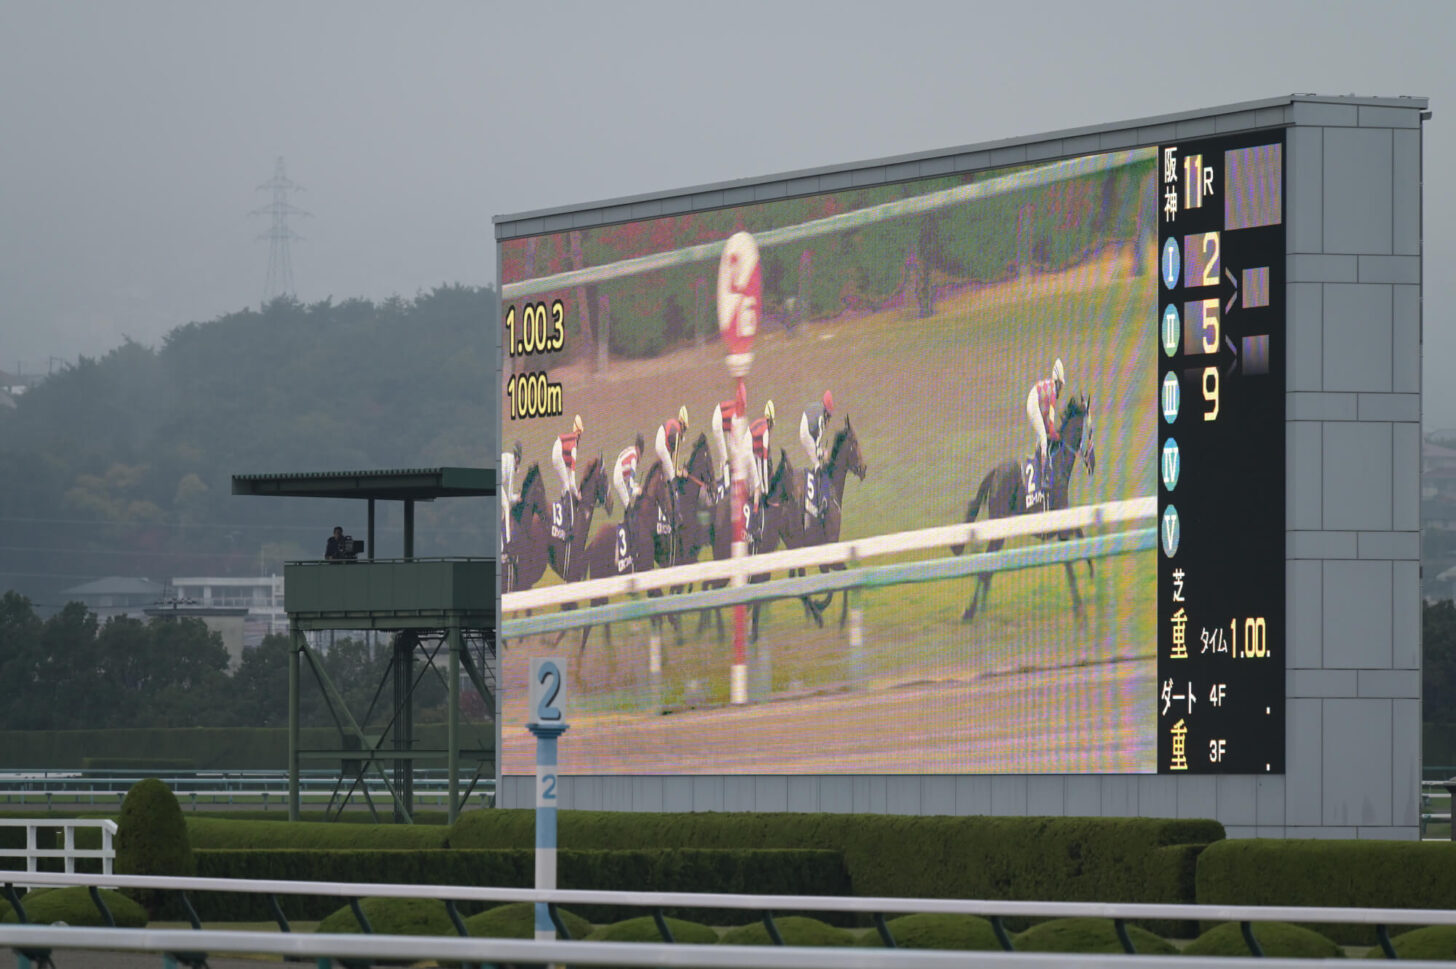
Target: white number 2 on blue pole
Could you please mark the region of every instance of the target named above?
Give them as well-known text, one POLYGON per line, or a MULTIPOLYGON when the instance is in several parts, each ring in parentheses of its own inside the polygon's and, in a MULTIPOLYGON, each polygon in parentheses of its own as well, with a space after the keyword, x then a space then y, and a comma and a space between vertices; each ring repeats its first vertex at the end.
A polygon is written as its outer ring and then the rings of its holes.
POLYGON ((566 705, 566 662, 564 658, 550 657, 539 657, 531 659, 530 674, 529 714, 531 722, 546 724, 565 722, 564 710, 566 705))

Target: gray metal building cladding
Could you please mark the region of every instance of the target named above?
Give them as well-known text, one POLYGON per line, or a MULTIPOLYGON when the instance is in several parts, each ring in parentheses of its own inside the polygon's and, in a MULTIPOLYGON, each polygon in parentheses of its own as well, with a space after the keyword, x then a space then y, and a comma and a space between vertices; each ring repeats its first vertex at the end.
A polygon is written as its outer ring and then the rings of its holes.
MULTIPOLYGON (((1287 574, 1286 727, 1287 774, 1280 776, 1063 775, 572 776, 562 783, 563 808, 651 811, 832 811, 945 814, 1214 817, 1234 836, 1417 838, 1421 752, 1421 655, 1418 515, 1421 399, 1421 198, 1423 98, 1293 95, 1147 119, 597 203, 497 217, 497 240, 944 174, 1264 128, 1287 127, 1287 233, 1286 570, 1287 574)), ((509 776, 502 779, 501 805, 522 808, 534 804, 533 777, 509 776)))

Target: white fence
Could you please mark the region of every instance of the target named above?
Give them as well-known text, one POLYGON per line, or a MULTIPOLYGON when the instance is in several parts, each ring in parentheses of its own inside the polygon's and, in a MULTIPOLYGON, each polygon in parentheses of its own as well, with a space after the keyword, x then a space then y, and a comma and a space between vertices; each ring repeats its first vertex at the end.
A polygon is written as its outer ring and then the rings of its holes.
POLYGON ((505 594, 500 598, 503 615, 615 596, 790 569, 857 564, 873 558, 978 543, 1151 519, 1157 516, 1156 496, 1143 497, 1026 515, 950 525, 759 554, 744 558, 707 561, 614 577, 567 583, 505 594))
POLYGON ((37 863, 41 859, 63 859, 65 873, 74 873, 77 859, 100 859, 103 875, 112 875, 115 854, 113 839, 117 831, 117 823, 107 819, 18 819, 0 818, 0 827, 26 829, 26 846, 20 849, 0 848, 0 858, 25 858, 27 874, 38 873, 37 863), (101 847, 97 849, 80 849, 75 846, 75 831, 79 828, 98 828, 101 833, 101 847), (61 828, 63 844, 61 848, 41 848, 38 843, 38 830, 61 828))
MULTIPOLYGON (((915 197, 896 200, 819 219, 755 233, 755 241, 760 248, 800 241, 836 232, 853 230, 887 219, 925 214, 1003 194, 1047 186, 1061 181, 1096 174, 1153 158, 1148 149, 1126 149, 1054 162, 915 197)), ((507 283, 500 288, 503 301, 529 295, 559 291, 691 263, 719 260, 726 242, 721 240, 546 276, 507 283)))
MULTIPOLYGON (((200 808, 254 807, 287 809, 288 779, 287 770, 190 771, 141 774, 132 772, 64 771, 0 771, 0 803, 51 808, 55 806, 95 805, 107 809, 119 807, 127 791, 143 777, 158 777, 172 790, 185 810, 196 811, 200 808)), ((301 801, 327 804, 349 788, 337 789, 341 778, 338 771, 303 771, 300 780, 301 801)), ((416 769, 413 796, 418 804, 448 804, 449 777, 446 770, 416 769)), ((473 795, 484 808, 494 796, 494 778, 477 779, 473 795)), ((392 796, 382 780, 366 776, 361 784, 370 796, 388 800, 392 796)), ((375 760, 388 761, 387 750, 375 760)), ((472 774, 460 775, 467 786, 472 774)))
MULTIPOLYGON (((1092 917, 1112 920, 1126 948, 1132 945, 1123 933, 1125 921, 1157 919, 1240 923, 1248 939, 1256 939, 1255 923, 1277 921, 1374 925, 1383 947, 1389 952, 1388 925, 1456 925, 1456 910, 1406 909, 892 898, 484 888, 461 886, 81 875, 37 874, 37 884, 117 888, 147 888, 181 892, 216 891, 277 895, 420 898, 453 901, 630 906, 660 912, 673 908, 713 908, 761 914, 769 924, 777 912, 850 912, 875 916, 923 913, 978 915, 992 919, 995 927, 1003 917, 1092 917)), ((238 952, 316 958, 321 966, 336 958, 461 960, 471 962, 686 967, 762 966, 768 969, 878 969, 889 966, 913 969, 967 965, 967 953, 901 949, 683 945, 365 935, 329 935, 224 931, 125 930, 2 925, 0 944, 30 950, 73 948, 158 952, 238 952)), ((1125 967, 1127 955, 1069 955, 1007 952, 975 952, 979 965, 1021 968, 1050 963, 1068 967, 1125 967)), ((1145 964, 1211 968, 1229 965, 1228 958, 1142 955, 1145 964)), ((1309 960, 1262 959, 1259 966, 1308 967, 1309 960)), ((1408 965, 1436 967, 1449 964, 1412 961, 1408 965)))

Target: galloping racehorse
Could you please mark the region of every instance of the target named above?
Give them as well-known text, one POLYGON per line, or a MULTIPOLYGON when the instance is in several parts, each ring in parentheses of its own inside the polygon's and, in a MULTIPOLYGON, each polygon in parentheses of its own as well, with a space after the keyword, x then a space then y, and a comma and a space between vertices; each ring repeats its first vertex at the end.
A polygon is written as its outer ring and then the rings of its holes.
MULTIPOLYGON (((1069 484, 1079 456, 1090 476, 1095 470, 1096 460, 1089 396, 1073 397, 1066 405, 1060 425, 1060 439, 1051 452, 1051 482, 1049 488, 1032 489, 1035 473, 1035 459, 1009 459, 987 473, 967 509, 965 522, 975 521, 981 508, 985 507, 990 519, 1069 507, 1069 484)), ((978 576, 971 600, 962 616, 964 622, 972 622, 979 607, 988 600, 993 573, 983 573, 978 576)), ((1074 614, 1081 619, 1081 600, 1072 562, 1064 562, 1074 614)), ((1043 536, 1061 541, 1083 537, 1082 528, 1064 530, 1043 536)), ((988 541, 986 552, 995 552, 1004 546, 1005 538, 988 541)), ((952 546, 953 554, 961 554, 964 546, 952 546)), ((1089 577, 1094 574, 1093 562, 1088 558, 1089 577)))
POLYGON ((517 591, 531 588, 541 579, 547 567, 547 542, 549 538, 548 507, 539 464, 533 464, 528 470, 523 480, 520 500, 512 504, 509 513, 509 539, 505 538, 507 522, 503 522, 502 585, 505 592, 517 591))
MULTIPOLYGON (((766 488, 761 504, 745 518, 748 525, 748 555, 772 552, 784 537, 788 527, 788 519, 800 517, 795 474, 785 452, 781 449, 780 460, 766 488)), ((733 535, 731 496, 719 502, 714 510, 710 535, 715 560, 731 559, 733 535)), ((725 631, 720 610, 706 610, 700 618, 699 633, 706 627, 710 611, 716 620, 718 636, 721 642, 725 631)), ((761 603, 754 603, 751 639, 757 641, 761 603)), ((716 580, 703 583, 704 589, 725 587, 729 580, 716 580)), ((768 574, 750 575, 750 583, 764 582, 769 578, 768 574)))
MULTIPOLYGON (((660 512, 670 506, 669 489, 662 464, 655 464, 648 473, 638 497, 624 510, 623 522, 618 525, 604 524, 586 547, 582 556, 587 576, 591 578, 615 577, 653 568, 655 563, 655 535, 660 512)), ((591 626, 583 627, 578 657, 584 652, 591 626)), ((591 601, 593 606, 606 604, 606 598, 591 601)), ((611 641, 611 627, 607 625, 606 634, 609 645, 611 641)))
POLYGON ((551 504, 550 530, 547 536, 546 551, 550 565, 565 582, 580 580, 586 572, 583 554, 590 532, 592 518, 596 507, 607 503, 610 498, 610 487, 602 458, 596 457, 587 464, 579 485, 582 497, 568 519, 563 498, 551 504))
MULTIPOLYGON (((786 548, 797 548, 839 541, 842 517, 842 503, 847 475, 852 472, 863 482, 867 472, 855 431, 846 415, 845 427, 836 433, 824 471, 830 485, 824 515, 819 514, 815 493, 822 485, 812 469, 806 469, 800 481, 804 488, 803 515, 787 515, 783 538, 786 548)), ((823 626, 822 614, 832 601, 833 593, 828 592, 821 601, 808 596, 802 597, 806 608, 818 626, 823 626)), ((847 616, 848 596, 842 602, 840 625, 844 625, 847 616)), ((819 567, 821 572, 843 570, 843 565, 819 567)), ((804 569, 796 569, 791 574, 804 574, 804 569)))

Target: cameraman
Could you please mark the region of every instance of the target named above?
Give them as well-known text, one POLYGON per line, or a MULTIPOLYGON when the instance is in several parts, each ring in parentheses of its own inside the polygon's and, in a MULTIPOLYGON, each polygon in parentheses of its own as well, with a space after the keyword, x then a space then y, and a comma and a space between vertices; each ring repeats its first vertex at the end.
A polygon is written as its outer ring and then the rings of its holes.
POLYGON ((353 557, 350 553, 350 543, 344 535, 342 526, 335 526, 332 536, 327 540, 325 558, 329 561, 346 561, 353 557))

